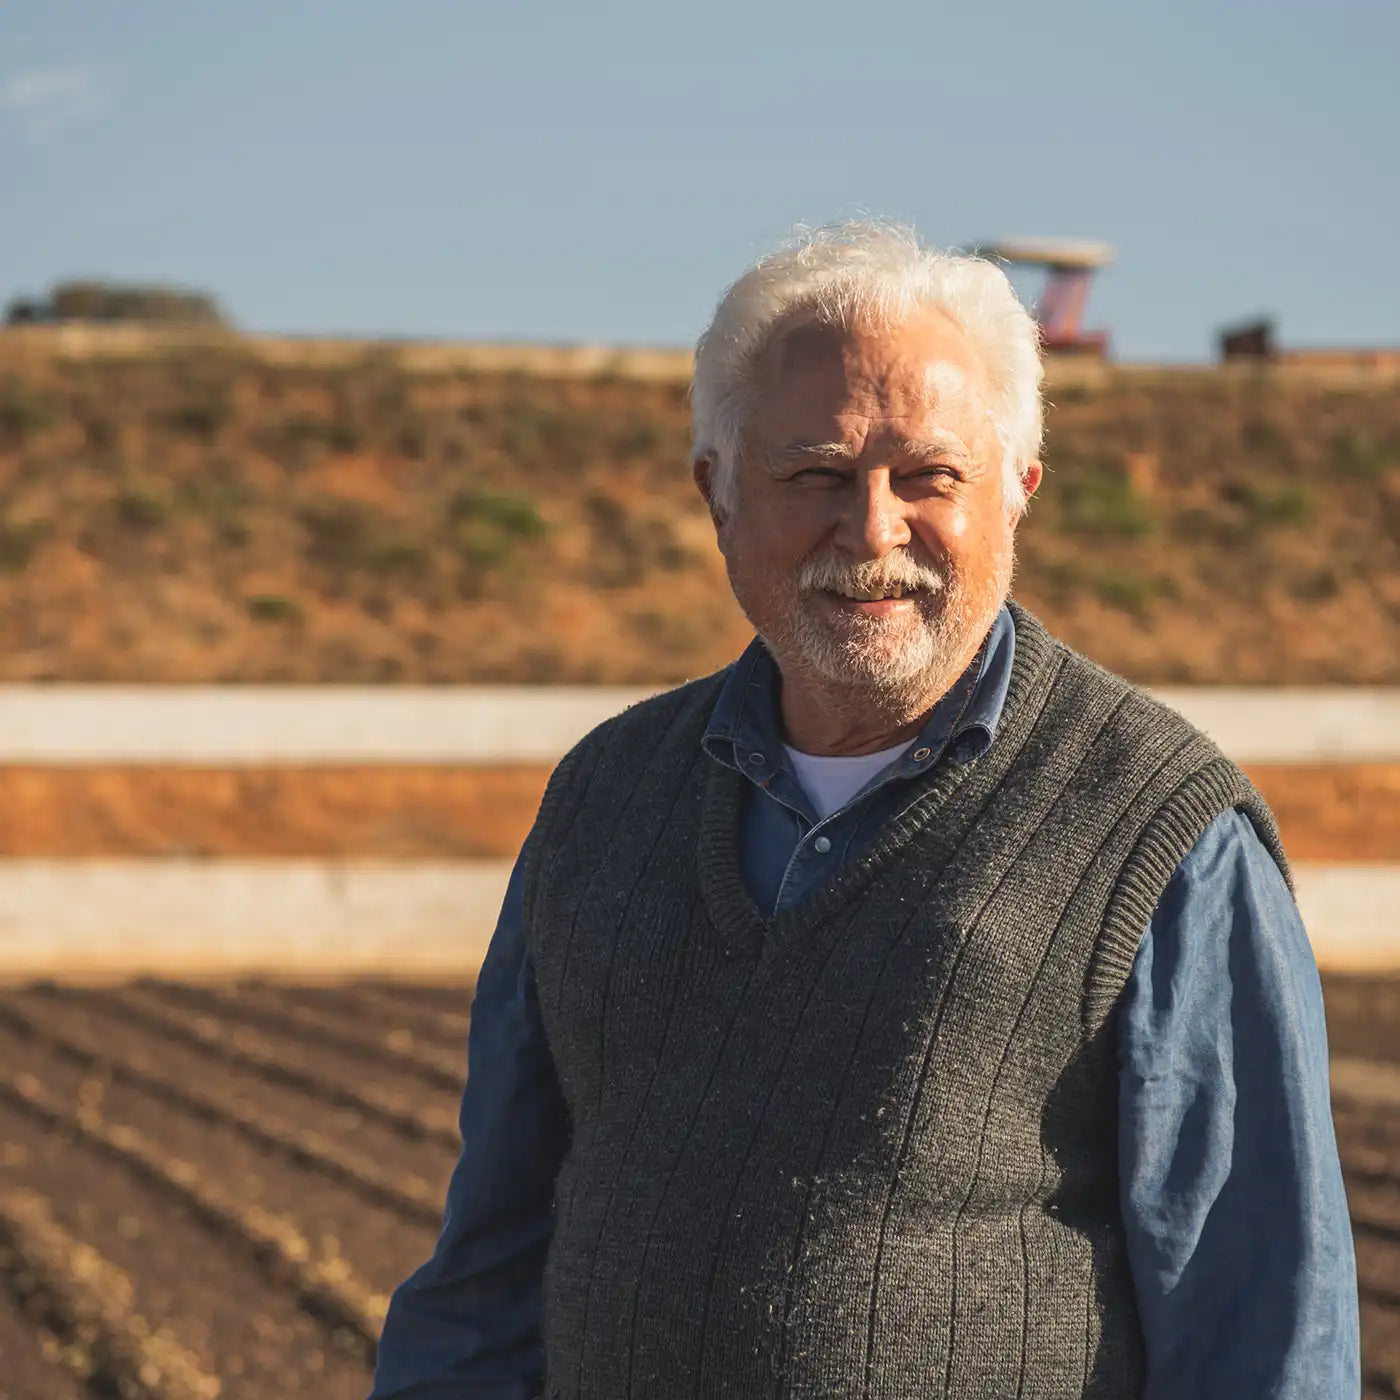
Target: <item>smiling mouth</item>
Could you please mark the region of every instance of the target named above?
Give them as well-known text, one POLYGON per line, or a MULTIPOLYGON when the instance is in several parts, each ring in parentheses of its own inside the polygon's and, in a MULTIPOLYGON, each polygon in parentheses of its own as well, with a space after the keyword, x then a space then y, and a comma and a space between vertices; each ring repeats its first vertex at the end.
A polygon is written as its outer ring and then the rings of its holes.
POLYGON ((831 597, 843 602, 868 603, 911 599, 922 594, 924 590, 911 587, 893 586, 886 589, 859 590, 851 589, 826 590, 831 597))

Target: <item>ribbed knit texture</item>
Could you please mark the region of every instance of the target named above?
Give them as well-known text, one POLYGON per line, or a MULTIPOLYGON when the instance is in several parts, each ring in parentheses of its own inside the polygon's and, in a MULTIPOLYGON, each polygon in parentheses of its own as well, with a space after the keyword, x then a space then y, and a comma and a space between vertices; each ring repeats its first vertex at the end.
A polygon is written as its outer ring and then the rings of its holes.
POLYGON ((595 731, 560 764, 542 807, 526 881, 526 919, 544 1023, 571 1115, 573 1141, 556 1186, 556 1224, 545 1277, 546 1396, 560 1400, 750 1400, 1123 1398, 1140 1394, 1141 1345, 1123 1239, 1116 1166, 1117 1065, 1111 1015, 1169 875, 1218 813, 1243 806, 1282 865, 1275 824, 1246 778, 1181 717, 1061 645, 1016 607, 1016 662, 997 738, 981 758, 938 763, 910 787, 910 804, 819 893, 767 920, 742 886, 737 836, 741 777, 702 754, 700 741, 723 676, 708 678, 639 705, 595 731))

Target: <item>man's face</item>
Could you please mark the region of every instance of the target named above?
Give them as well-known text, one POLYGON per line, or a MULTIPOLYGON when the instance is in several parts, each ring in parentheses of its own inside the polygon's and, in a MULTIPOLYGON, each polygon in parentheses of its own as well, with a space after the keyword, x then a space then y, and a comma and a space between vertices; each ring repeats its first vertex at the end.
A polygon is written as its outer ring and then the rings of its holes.
POLYGON ((993 425, 989 385, 979 359, 961 329, 945 314, 927 309, 892 330, 848 331, 807 321, 780 330, 766 348, 737 478, 738 509, 720 521, 720 543, 737 600, 782 666, 820 683, 878 691, 915 705, 942 692, 970 660, 1010 588, 1015 520, 1004 500, 1002 450, 993 425))

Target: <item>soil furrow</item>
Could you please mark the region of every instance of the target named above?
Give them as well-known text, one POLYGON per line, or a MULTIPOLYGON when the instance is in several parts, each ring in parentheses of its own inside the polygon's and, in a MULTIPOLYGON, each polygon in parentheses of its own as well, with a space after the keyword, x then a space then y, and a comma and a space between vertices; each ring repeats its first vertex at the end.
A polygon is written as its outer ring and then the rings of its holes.
POLYGON ((363 1400, 370 1381, 364 1342, 349 1327, 333 1326, 301 1304, 293 1288, 269 1285, 268 1270, 200 1217, 183 1198, 73 1128, 55 1126, 52 1117, 0 1093, 0 1140, 7 1144, 0 1183, 39 1191, 50 1203, 58 1223, 127 1274, 135 1290, 134 1309, 154 1324, 178 1327, 182 1340, 198 1355, 205 1370, 224 1381, 222 1400, 284 1400, 288 1396, 315 1396, 319 1400, 363 1400))
POLYGON ((1363 1367, 1363 1381, 1364 1385, 1363 1400, 1390 1400, 1394 1397, 1400 1397, 1400 1377, 1390 1375, 1377 1368, 1363 1367))
POLYGON ((426 1006, 411 1006, 383 993, 381 989, 362 984, 308 987, 268 983, 264 988, 288 1004, 309 1006, 334 1016, 378 1027, 388 1034, 405 1033, 415 1042, 428 1041, 436 1043, 437 1048, 461 1052, 466 1045, 470 1026, 470 992, 459 1011, 444 1011, 426 1006))
POLYGON ((128 1085, 212 1124, 233 1128, 259 1145, 280 1152, 295 1163, 353 1187, 364 1199, 384 1207, 407 1220, 436 1227, 441 1219, 443 1190, 420 1177, 401 1177, 387 1172, 371 1160, 318 1133, 274 1118, 250 1105, 175 1080, 152 1063, 133 1058, 114 1057, 98 1043, 70 1032, 63 1033, 25 1016, 15 1005, 0 1002, 0 1022, 80 1065, 98 1070, 116 1082, 128 1085))
POLYGON ((459 1013, 470 1005, 475 992, 474 983, 437 981, 430 983, 386 980, 372 984, 373 993, 385 999, 401 1003, 410 1008, 423 1007, 451 1013, 459 1013))
POLYGON ((450 1054, 393 1042, 391 1036, 366 1035, 362 1030, 350 1028, 321 1013, 305 1007, 284 1005, 258 989, 210 987, 164 982, 143 982, 140 987, 162 999, 226 1018, 237 1024, 249 1024, 393 1069, 406 1071, 436 1086, 460 1093, 465 1076, 465 1053, 450 1054))
MULTIPOLYGON (((454 1124, 460 1094, 428 1087, 384 1050, 449 1053, 431 1037, 455 1038, 464 1069, 470 989, 371 981, 307 987, 255 981, 214 993, 165 984, 112 988, 9 988, 0 994, 0 1199, 15 1188, 38 1190, 67 1239, 94 1250, 131 1283, 133 1314, 175 1330, 201 1373, 225 1381, 223 1400, 281 1400, 292 1393, 324 1400, 363 1400, 378 1314, 388 1290, 430 1253, 458 1143, 454 1124), (358 1306, 359 1326, 345 1319, 358 1306)), ((1334 1117, 1354 1226, 1362 1316, 1366 1396, 1400 1400, 1400 1113, 1361 1079, 1357 1093, 1337 1095, 1334 1117)), ((93 1368, 91 1344, 74 1344, 59 1290, 8 1289, 29 1308, 12 1306, 5 1286, 13 1271, 0 1259, 0 1396, 5 1400, 89 1400, 117 1382, 93 1368)), ((1354 1051, 1363 1061, 1373 1048, 1357 1031, 1354 1051)))
POLYGON ((40 1288, 41 1281, 9 1244, 0 1244, 0 1396, 5 1400, 93 1400, 101 1391, 88 1380, 93 1370, 87 1348, 68 1339, 66 1332, 57 1331, 44 1320, 49 1301, 40 1288))
POLYGON ((129 1276, 58 1224, 45 1200, 35 1192, 20 1190, 0 1194, 0 1265, 10 1286, 69 1346, 64 1350, 93 1390, 109 1389, 126 1400, 214 1400, 222 1393, 221 1381, 203 1368, 196 1356, 166 1326, 154 1326, 134 1309, 134 1289, 129 1276))
MULTIPOLYGON (((1400 1218, 1389 1212, 1384 1215, 1376 1215, 1363 1208, 1353 1206, 1351 1210, 1351 1223, 1355 1236, 1367 1236, 1379 1241, 1385 1241, 1400 1244, 1400 1218)), ((1400 1288, 1396 1295, 1400 1299, 1400 1288)))
POLYGON ((240 1202, 211 1187, 193 1164, 172 1155, 127 1125, 107 1122, 100 1114, 81 1107, 72 1110, 31 1075, 0 1072, 0 1097, 56 1129, 72 1135, 97 1148, 165 1194, 175 1198, 211 1230, 242 1245, 273 1282, 289 1286, 303 1305, 330 1325, 347 1329, 362 1343, 364 1356, 371 1363, 388 1299, 364 1286, 343 1259, 318 1257, 294 1223, 257 1205, 240 1202))
MULTIPOLYGON (((38 1040, 21 1038, 11 1027, 0 1025, 0 1064, 38 1080, 53 1099, 131 1129, 171 1157, 187 1162, 211 1189, 222 1196, 292 1220, 319 1257, 342 1258, 372 1290, 387 1294, 415 1267, 431 1255, 439 1227, 452 1161, 434 1149, 435 1179, 423 1185, 415 1219, 370 1200, 360 1186, 299 1161, 288 1152, 264 1144, 237 1126, 173 1105, 159 1094, 109 1073, 110 1065, 86 1063, 38 1040)), ((227 1248, 212 1239, 201 1246, 215 1256, 227 1248)), ((255 1114, 260 1107, 256 1098, 242 1105, 255 1114)), ((119 1175, 121 1167, 103 1169, 119 1175)))
POLYGON ((1366 1385, 1379 1394, 1389 1396, 1400 1395, 1400 1313, 1390 1304, 1373 1302, 1363 1290, 1361 1302, 1362 1366, 1366 1385))
POLYGON ((114 991, 103 989, 47 986, 34 989, 55 1000, 76 1002, 127 1021, 181 1045, 187 1046, 334 1104, 341 1105, 387 1124, 404 1134, 457 1150, 460 1145, 456 1120, 456 1105, 420 1109, 410 1097, 362 1080, 354 1086, 312 1067, 289 1050, 273 1044, 247 1030, 237 1034, 213 1019, 154 1004, 129 989, 114 991))
MULTIPOLYGON (((431 1186, 446 1180, 458 1156, 454 1146, 402 1132, 381 1119, 324 1099, 197 1048, 180 1046, 158 1032, 83 1005, 10 988, 0 993, 0 1037, 15 1036, 14 1063, 21 1066, 32 1060, 37 1044, 18 1027, 32 1023, 53 1036, 68 1036, 84 1044, 99 1047, 109 1060, 155 1067, 181 1086, 236 1103, 341 1144, 393 1176, 425 1178, 431 1186)), ((34 1072, 48 1083, 48 1071, 35 1066, 34 1072)), ((0 1057, 9 1052, 0 1044, 0 1057)))

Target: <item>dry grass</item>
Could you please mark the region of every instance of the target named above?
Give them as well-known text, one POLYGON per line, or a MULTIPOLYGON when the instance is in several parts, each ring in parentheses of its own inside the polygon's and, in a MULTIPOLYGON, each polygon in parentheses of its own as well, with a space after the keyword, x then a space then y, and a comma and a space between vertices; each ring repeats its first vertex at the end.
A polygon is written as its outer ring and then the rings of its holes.
MULTIPOLYGON (((233 339, 170 352, 68 359, 0 343, 0 680, 655 682, 700 675, 729 659, 748 639, 686 469, 688 422, 682 383, 568 371, 555 378, 384 351, 276 362, 233 339)), ((1147 682, 1396 682, 1400 672, 1400 394, 1377 380, 1206 372, 1090 375, 1053 391, 1046 485, 1023 528, 1018 594, 1059 633, 1106 664, 1147 682)))

